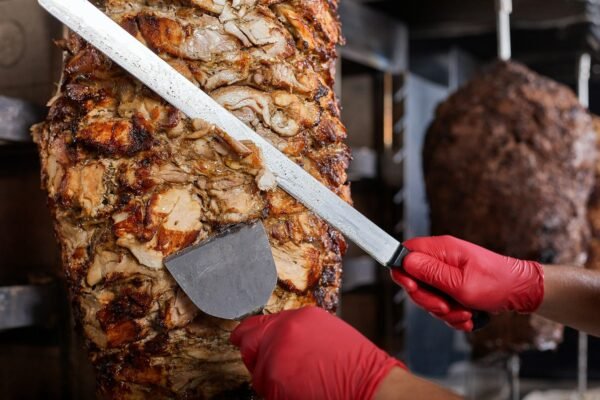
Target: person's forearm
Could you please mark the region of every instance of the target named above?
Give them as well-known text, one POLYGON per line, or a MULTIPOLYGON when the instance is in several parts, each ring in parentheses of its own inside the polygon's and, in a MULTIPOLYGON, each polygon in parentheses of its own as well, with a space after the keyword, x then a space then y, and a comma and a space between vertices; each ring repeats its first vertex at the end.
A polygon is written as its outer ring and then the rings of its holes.
POLYGON ((379 386, 376 392, 373 400, 398 400, 403 399, 426 400, 453 400, 462 399, 459 396, 433 383, 417 377, 409 372, 401 368, 393 368, 379 386))
POLYGON ((543 301, 537 313, 544 317, 595 336, 600 336, 600 318, 598 318, 600 306, 600 271, 587 270, 582 268, 566 266, 544 266, 544 296, 543 301))

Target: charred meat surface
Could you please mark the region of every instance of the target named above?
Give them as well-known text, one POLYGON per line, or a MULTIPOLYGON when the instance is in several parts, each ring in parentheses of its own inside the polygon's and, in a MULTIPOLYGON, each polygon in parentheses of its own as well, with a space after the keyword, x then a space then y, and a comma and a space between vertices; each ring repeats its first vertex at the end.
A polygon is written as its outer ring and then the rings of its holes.
MULTIPOLYGON (((519 64, 499 62, 471 81, 438 107, 435 118, 428 131, 424 151, 424 167, 426 186, 431 212, 432 234, 449 234, 465 239, 505 255, 548 263, 582 264, 585 260, 589 235, 586 206, 593 183, 596 154, 596 140, 590 117, 570 89, 538 75, 519 64)), ((560 337, 560 328, 523 316, 505 316, 475 335, 475 339, 483 348, 516 351, 531 348, 551 348, 560 337)))
MULTIPOLYGON (((160 399, 249 398, 249 377, 236 348, 229 344, 228 335, 237 323, 204 316, 184 295, 162 265, 164 256, 206 239, 233 224, 262 219, 267 229, 280 281, 264 312, 272 312, 314 304, 331 311, 337 308, 342 256, 346 246, 341 235, 281 190, 266 190, 260 182, 266 177, 259 151, 250 143, 239 143, 200 120, 189 120, 73 33, 59 43, 65 50, 63 77, 56 95, 50 101, 48 120, 32 128, 42 162, 42 180, 54 221, 75 316, 87 339, 90 356, 96 369, 100 396, 113 399, 160 399)), ((129 32, 344 199, 351 201, 345 172, 350 156, 333 89, 335 47, 341 40, 335 0, 103 0, 101 8, 129 32)))

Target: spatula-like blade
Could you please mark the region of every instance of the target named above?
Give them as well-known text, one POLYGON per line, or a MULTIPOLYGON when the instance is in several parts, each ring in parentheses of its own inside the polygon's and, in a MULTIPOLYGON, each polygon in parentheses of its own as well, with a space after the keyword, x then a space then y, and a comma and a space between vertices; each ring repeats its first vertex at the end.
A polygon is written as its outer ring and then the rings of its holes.
POLYGON ((195 246, 186 249, 165 259, 165 265, 182 289, 199 309, 210 315, 226 319, 238 319, 260 310, 266 304, 274 289, 277 281, 277 272, 264 226, 260 221, 250 225, 244 224, 237 225, 223 233, 195 246))

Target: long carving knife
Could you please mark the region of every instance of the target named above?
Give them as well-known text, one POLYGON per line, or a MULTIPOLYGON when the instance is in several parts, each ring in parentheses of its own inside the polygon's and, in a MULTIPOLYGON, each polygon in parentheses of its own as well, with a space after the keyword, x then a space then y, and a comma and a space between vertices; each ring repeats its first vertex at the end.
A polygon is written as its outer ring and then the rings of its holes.
POLYGON ((408 250, 400 243, 344 201, 246 125, 127 32, 102 12, 86 0, 39 0, 40 5, 62 22, 190 118, 199 118, 221 129, 236 140, 250 140, 260 148, 265 165, 275 176, 277 185, 341 232, 349 239, 364 250, 382 265, 393 268, 401 268, 402 262, 408 250))

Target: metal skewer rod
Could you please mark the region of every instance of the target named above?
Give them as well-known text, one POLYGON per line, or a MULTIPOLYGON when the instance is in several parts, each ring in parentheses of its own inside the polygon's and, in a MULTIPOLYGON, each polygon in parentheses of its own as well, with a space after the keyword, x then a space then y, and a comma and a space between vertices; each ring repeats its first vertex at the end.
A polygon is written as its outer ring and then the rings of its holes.
POLYGON ((579 101, 585 108, 589 108, 589 84, 591 65, 591 59, 590 54, 584 53, 580 55, 578 62, 578 70, 577 74, 578 86, 577 92, 579 101))
POLYGON ((496 12, 497 46, 498 58, 504 61, 509 60, 511 56, 510 20, 510 14, 512 11, 512 0, 496 0, 496 12))
MULTIPOLYGON (((587 387, 588 353, 588 339, 587 334, 579 331, 578 338, 578 346, 577 395, 578 399, 583 400, 587 387)), ((585 108, 589 108, 589 84, 591 64, 591 59, 590 54, 584 53, 579 56, 577 71, 577 80, 578 84, 577 89, 578 98, 580 102, 585 108)))
POLYGON ((509 356, 508 363, 509 378, 510 386, 510 400, 520 400, 520 381, 519 377, 520 373, 520 366, 521 364, 519 355, 515 353, 509 356))
POLYGON ((587 391, 587 380, 588 358, 588 335, 582 332, 578 332, 578 360, 577 383, 577 399, 583 400, 585 396, 585 392, 587 391))
MULTIPOLYGON (((510 18, 510 14, 512 11, 512 0, 495 0, 496 10, 497 49, 497 55, 499 60, 506 61, 510 60, 511 56, 510 18)), ((520 381, 519 377, 520 371, 520 359, 518 354, 512 354, 507 361, 507 368, 509 373, 510 391, 510 400, 518 400, 520 397, 520 381)))

